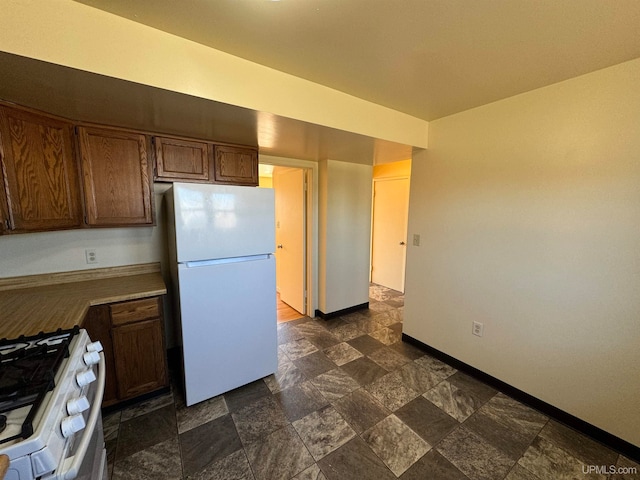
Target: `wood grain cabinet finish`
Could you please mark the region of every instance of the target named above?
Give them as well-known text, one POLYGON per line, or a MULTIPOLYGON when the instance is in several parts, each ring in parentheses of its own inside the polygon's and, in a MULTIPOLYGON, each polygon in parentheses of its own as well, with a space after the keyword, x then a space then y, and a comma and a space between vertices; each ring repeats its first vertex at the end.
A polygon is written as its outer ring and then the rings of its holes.
POLYGON ((5 194, 4 189, 0 183, 0 235, 4 234, 8 232, 10 227, 7 214, 5 210, 6 206, 6 198, 5 194))
POLYGON ((214 151, 214 179, 215 183, 255 186, 258 186, 258 154, 257 150, 249 148, 216 145, 214 151))
POLYGON ((160 296, 145 299, 122 302, 91 308, 85 320, 84 325, 93 341, 99 340, 103 344, 107 369, 105 392, 103 408, 111 405, 159 390, 168 386, 168 377, 164 341, 162 307, 160 296))
POLYGON ((167 382, 166 376, 165 357, 162 338, 162 327, 160 319, 153 319, 120 326, 112 329, 112 338, 114 351, 116 376, 118 380, 118 391, 120 399, 129 399, 166 386, 167 382))
POLYGON ((79 183, 78 167, 74 154, 73 127, 71 123, 49 116, 36 114, 29 111, 0 106, 0 158, 2 174, 0 218, 2 225, 0 230, 20 232, 64 229, 82 226, 82 207, 79 183))
POLYGON ((209 182, 211 178, 210 146, 206 143, 165 137, 154 137, 156 169, 155 170, 155 180, 162 181, 209 182))
POLYGON ((147 136, 133 132, 87 127, 78 127, 87 222, 91 226, 154 225, 151 167, 148 157, 148 143, 147 136))

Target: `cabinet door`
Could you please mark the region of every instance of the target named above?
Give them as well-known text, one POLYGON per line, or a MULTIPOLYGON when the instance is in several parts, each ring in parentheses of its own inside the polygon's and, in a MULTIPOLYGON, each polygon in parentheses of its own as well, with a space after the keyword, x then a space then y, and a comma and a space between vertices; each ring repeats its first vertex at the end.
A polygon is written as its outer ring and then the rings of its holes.
POLYGON ((5 195, 4 204, 0 209, 0 215, 5 222, 4 228, 19 231, 33 231, 79 227, 82 223, 82 207, 79 185, 78 168, 73 152, 73 128, 71 124, 54 118, 17 109, 1 106, 0 111, 1 160, 5 195))
POLYGON ((116 327, 112 329, 112 338, 115 355, 115 364, 118 386, 119 398, 122 400, 153 391, 163 387, 167 385, 165 358, 163 344, 161 319, 153 319, 116 327))
POLYGON ((105 388, 102 406, 105 407, 117 403, 118 399, 117 394, 117 383, 114 358, 113 347, 111 336, 111 322, 109 305, 91 306, 81 326, 87 330, 91 340, 101 342, 105 359, 106 369, 106 375, 105 388))
POLYGON ((150 164, 148 160, 147 138, 143 135, 131 132, 83 127, 79 127, 79 137, 87 219, 87 224, 97 226, 136 225, 154 225, 150 164))
POLYGON ((209 149, 206 143, 167 138, 163 137, 155 137, 156 169, 156 175, 155 179, 161 181, 187 181, 208 182, 210 179, 210 163, 209 149))
POLYGON ((214 177, 216 183, 257 186, 258 184, 258 155, 256 150, 248 148, 215 145, 215 154, 214 177))

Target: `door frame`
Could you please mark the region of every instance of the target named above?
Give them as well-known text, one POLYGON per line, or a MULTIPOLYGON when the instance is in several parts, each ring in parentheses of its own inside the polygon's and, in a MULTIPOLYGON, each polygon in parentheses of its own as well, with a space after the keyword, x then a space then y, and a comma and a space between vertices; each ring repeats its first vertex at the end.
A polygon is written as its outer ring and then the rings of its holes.
POLYGON ((315 162, 304 160, 259 154, 258 163, 284 167, 299 168, 303 170, 306 187, 305 207, 306 211, 305 239, 306 281, 306 311, 301 313, 313 318, 318 307, 317 301, 318 297, 318 178, 319 165, 315 162))

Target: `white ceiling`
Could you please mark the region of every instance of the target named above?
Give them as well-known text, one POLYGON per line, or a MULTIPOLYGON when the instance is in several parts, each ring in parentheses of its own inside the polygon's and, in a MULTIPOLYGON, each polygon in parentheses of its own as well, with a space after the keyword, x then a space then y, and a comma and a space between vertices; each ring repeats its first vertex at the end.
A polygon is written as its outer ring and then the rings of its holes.
POLYGON ((626 61, 640 56, 640 0, 278 0, 76 0, 83 3, 276 69, 427 120, 438 118, 626 61))

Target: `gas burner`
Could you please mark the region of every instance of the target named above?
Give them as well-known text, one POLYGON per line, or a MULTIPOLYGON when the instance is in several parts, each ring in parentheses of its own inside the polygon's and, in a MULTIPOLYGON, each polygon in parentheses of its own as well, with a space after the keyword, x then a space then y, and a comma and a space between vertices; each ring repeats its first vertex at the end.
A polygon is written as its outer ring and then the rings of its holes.
MULTIPOLYGON (((27 337, 23 336, 12 340, 0 339, 0 413, 10 418, 11 412, 29 406, 29 413, 16 434, 23 438, 28 438, 33 432, 32 422, 35 414, 42 404, 46 394, 54 389, 56 385, 55 377, 58 370, 65 358, 69 357, 69 347, 74 336, 80 332, 79 327, 69 330, 59 330, 27 337)), ((0 445, 17 438, 14 434, 7 437, 3 435, 0 440, 0 445)))
POLYGON ((8 345, 0 346, 0 358, 1 360, 3 356, 8 355, 14 352, 25 349, 31 344, 29 343, 23 342, 19 342, 17 343, 8 345))
POLYGON ((4 415, 0 415, 0 433, 4 431, 6 427, 7 423, 7 417, 4 415))
POLYGON ((68 333, 58 335, 50 336, 37 341, 36 344, 38 345, 55 346, 63 343, 69 339, 71 335, 68 333))

